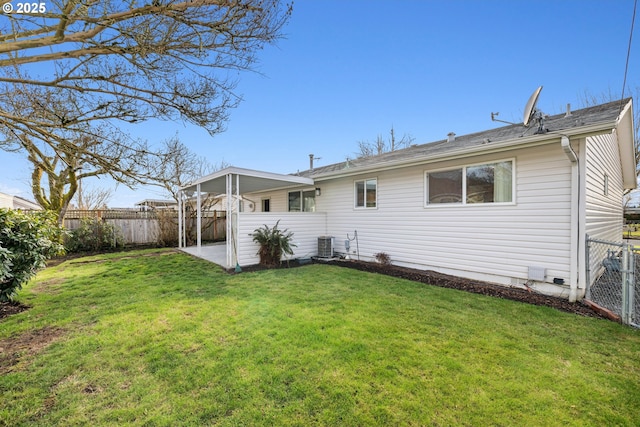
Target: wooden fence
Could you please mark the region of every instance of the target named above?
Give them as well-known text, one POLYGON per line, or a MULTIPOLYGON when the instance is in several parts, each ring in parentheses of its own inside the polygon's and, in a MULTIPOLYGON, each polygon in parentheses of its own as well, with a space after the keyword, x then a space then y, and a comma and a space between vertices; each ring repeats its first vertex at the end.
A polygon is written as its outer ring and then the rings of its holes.
MULTIPOLYGON (((123 238, 123 243, 128 246, 139 245, 175 244, 177 247, 178 235, 178 212, 173 210, 155 210, 147 211, 136 209, 107 209, 105 210, 73 210, 67 211, 64 221, 64 225, 67 230, 72 231, 80 227, 83 218, 93 218, 112 224, 123 238)), ((225 212, 212 211, 204 213, 202 220, 202 241, 215 241, 224 240, 226 236, 226 219, 225 212)), ((188 235, 196 235, 196 218, 187 218, 186 222, 188 235)))

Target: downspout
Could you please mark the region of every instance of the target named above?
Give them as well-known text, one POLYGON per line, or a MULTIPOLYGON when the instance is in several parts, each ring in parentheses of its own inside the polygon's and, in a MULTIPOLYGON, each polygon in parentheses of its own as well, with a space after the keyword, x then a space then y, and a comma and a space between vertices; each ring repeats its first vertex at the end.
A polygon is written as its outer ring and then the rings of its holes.
POLYGON ((580 236, 579 211, 579 206, 580 200, 579 193, 580 189, 579 182, 579 164, 578 157, 573 149, 567 136, 561 136, 561 147, 571 164, 571 187, 570 228, 570 254, 571 252, 570 260, 570 285, 569 302, 576 302, 578 295, 578 267, 580 262, 579 247, 580 236))

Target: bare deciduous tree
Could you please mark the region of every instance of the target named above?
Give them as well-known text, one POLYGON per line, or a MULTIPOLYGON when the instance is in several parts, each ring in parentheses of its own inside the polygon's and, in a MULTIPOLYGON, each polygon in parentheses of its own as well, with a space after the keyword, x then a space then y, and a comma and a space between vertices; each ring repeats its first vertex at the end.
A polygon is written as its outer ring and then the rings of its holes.
POLYGON ((70 127, 59 125, 67 117, 82 114, 70 93, 53 88, 45 89, 16 85, 12 91, 5 92, 3 99, 5 108, 17 117, 26 117, 30 120, 10 122, 0 120, 0 146, 6 150, 26 153, 32 165, 31 182, 33 196, 41 207, 58 213, 58 219, 61 223, 69 204, 83 179, 94 176, 108 175, 118 182, 130 185, 145 181, 147 166, 151 156, 146 142, 134 140, 107 121, 85 121, 70 127))
POLYGON ((159 186, 172 198, 177 202, 179 197, 178 192, 181 187, 185 186, 199 178, 214 172, 228 166, 225 162, 215 165, 211 164, 207 159, 191 151, 185 144, 181 142, 177 134, 172 137, 162 142, 162 147, 159 151, 159 155, 155 159, 155 163, 151 167, 151 173, 154 177, 155 185, 159 186))
MULTIPOLYGON (((161 154, 155 158, 156 164, 150 168, 155 178, 155 183, 177 202, 179 197, 179 189, 201 177, 209 174, 228 166, 224 161, 216 165, 210 163, 203 157, 192 152, 176 135, 162 142, 161 154)), ((201 198, 200 212, 203 219, 202 226, 203 230, 209 227, 217 220, 216 206, 223 198, 218 195, 208 194, 201 198)), ((197 230, 196 225, 197 211, 197 204, 195 198, 191 197, 183 201, 187 218, 186 237, 189 245, 195 241, 197 230)), ((161 215, 161 228, 166 229, 163 235, 167 236, 177 229, 177 222, 175 216, 161 215)))
MULTIPOLYGON (((174 1, 65 0, 47 3, 49 9, 43 14, 8 14, 0 31, 0 67, 18 71, 1 73, 0 81, 6 85, 23 84, 64 89, 73 92, 79 104, 92 108, 92 116, 136 122, 150 118, 178 119, 193 123, 215 133, 220 130, 228 108, 236 105, 234 71, 250 69, 256 58, 256 52, 279 37, 281 28, 290 15, 291 6, 283 6, 279 0, 216 0, 174 1), (30 77, 19 71, 21 66, 45 62, 52 68, 48 76, 30 77)), ((83 117, 69 117, 66 125, 76 124, 83 117)), ((13 119, 2 115, 5 120, 13 119)))
POLYGON ((153 118, 188 122, 204 128, 212 135, 223 130, 229 109, 237 105, 241 98, 235 92, 237 72, 252 69, 257 51, 277 39, 291 12, 291 7, 278 0, 211 0, 177 1, 58 0, 46 2, 44 11, 31 14, 5 14, 0 22, 0 131, 0 149, 26 152, 34 167, 32 178, 34 197, 44 208, 58 210, 61 218, 77 187, 78 179, 107 173, 117 181, 130 185, 148 181, 147 164, 152 153, 146 143, 132 140, 116 122, 136 123, 153 118), (49 194, 44 193, 47 181, 49 194))
POLYGON ((106 209, 109 202, 113 194, 113 190, 108 188, 103 188, 84 185, 82 184, 82 180, 78 180, 78 189, 73 199, 73 201, 79 210, 91 210, 106 209))
POLYGON ((408 147, 416 139, 406 134, 398 141, 396 140, 394 127, 392 127, 390 131, 390 138, 386 142, 380 134, 374 142, 364 141, 358 141, 358 151, 355 155, 359 158, 369 157, 382 154, 388 152, 396 151, 397 150, 408 147))

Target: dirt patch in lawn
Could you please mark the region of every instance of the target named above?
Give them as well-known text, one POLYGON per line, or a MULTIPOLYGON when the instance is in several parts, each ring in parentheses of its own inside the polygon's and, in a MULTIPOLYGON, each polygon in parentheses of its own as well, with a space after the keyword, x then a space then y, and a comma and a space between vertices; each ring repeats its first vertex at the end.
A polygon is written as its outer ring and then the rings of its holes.
POLYGON ((54 279, 48 280, 37 283, 32 289, 33 292, 38 293, 56 294, 60 292, 60 287, 64 282, 64 278, 56 278, 54 279))
POLYGON ((26 332, 20 335, 0 340, 0 374, 5 374, 14 370, 18 369, 21 362, 31 360, 34 355, 42 351, 65 333, 63 329, 51 327, 46 327, 41 329, 26 332))
POLYGON ((459 290, 541 306, 548 306, 563 311, 590 317, 605 318, 601 313, 597 312, 588 306, 580 302, 572 303, 565 299, 544 295, 525 289, 510 287, 452 276, 427 270, 421 270, 369 262, 350 260, 329 261, 329 263, 334 265, 406 279, 431 285, 459 290))
POLYGON ((47 267, 51 267, 56 266, 66 261, 71 261, 72 264, 101 263, 109 261, 114 261, 124 259, 130 259, 140 257, 154 257, 181 253, 177 249, 167 248, 161 251, 148 253, 141 253, 133 255, 129 252, 145 249, 143 246, 136 246, 108 252, 84 252, 68 254, 52 258, 47 261, 47 267), (92 260, 82 260, 77 258, 82 258, 106 254, 107 253, 121 253, 121 256, 115 256, 108 259, 92 260))
POLYGON ((29 306, 22 304, 18 302, 4 302, 0 304, 0 320, 11 315, 19 313, 26 310, 30 308, 29 306))

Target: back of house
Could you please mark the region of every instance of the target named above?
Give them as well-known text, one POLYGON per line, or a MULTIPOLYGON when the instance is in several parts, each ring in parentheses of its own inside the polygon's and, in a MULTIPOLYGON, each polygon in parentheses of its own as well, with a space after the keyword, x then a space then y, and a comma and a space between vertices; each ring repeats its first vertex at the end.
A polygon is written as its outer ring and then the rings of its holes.
POLYGON ((537 126, 512 125, 463 136, 450 135, 443 140, 378 155, 315 168, 278 181, 267 173, 252 173, 252 184, 264 175, 264 186, 243 189, 240 178, 247 171, 231 169, 218 172, 211 180, 220 179, 227 174, 227 187, 252 202, 251 209, 240 209, 232 223, 235 228, 233 247, 234 261, 242 265, 256 263, 256 248, 249 235, 257 227, 280 220, 280 226, 294 232, 297 248, 293 257, 318 256, 318 237, 332 236, 332 255, 374 261, 376 254, 387 254, 393 264, 423 269, 510 286, 529 287, 541 292, 574 300, 582 298, 585 292, 585 244, 587 236, 614 241, 622 240, 624 193, 636 187, 636 171, 632 101, 626 99, 544 118, 537 126))

